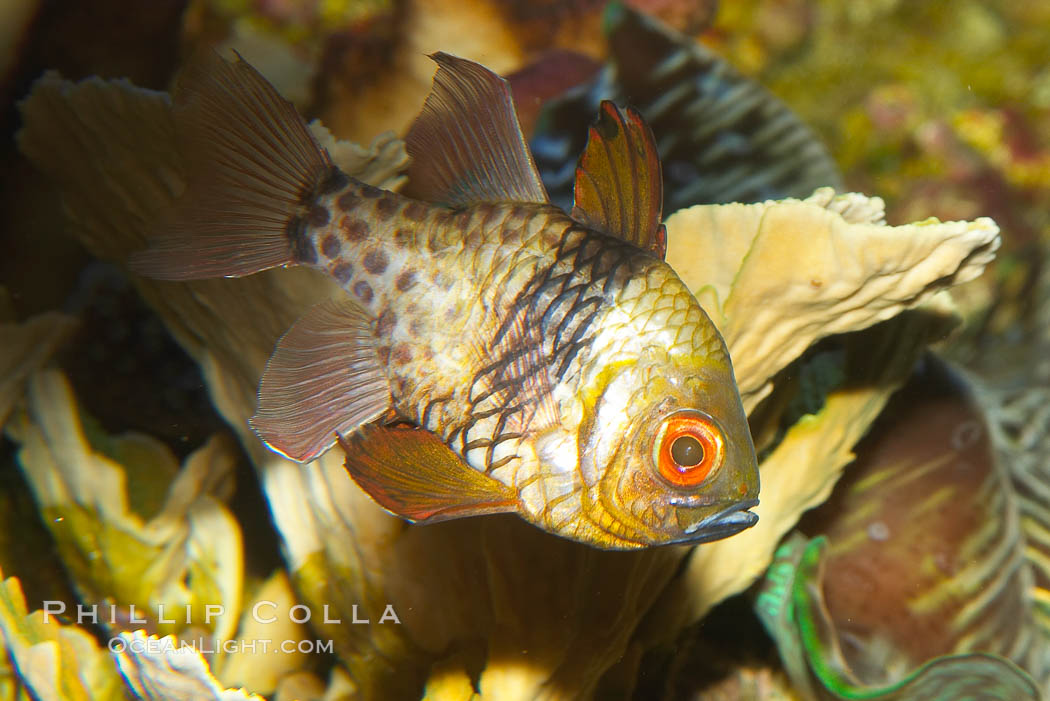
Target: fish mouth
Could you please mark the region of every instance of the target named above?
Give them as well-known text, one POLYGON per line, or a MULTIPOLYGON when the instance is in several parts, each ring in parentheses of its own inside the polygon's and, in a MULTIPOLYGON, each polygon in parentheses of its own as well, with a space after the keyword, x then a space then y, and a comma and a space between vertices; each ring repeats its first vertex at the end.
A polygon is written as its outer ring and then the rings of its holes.
POLYGON ((758 520, 758 515, 748 510, 759 504, 758 498, 736 503, 686 527, 684 536, 670 542, 676 544, 697 544, 714 541, 728 537, 756 524, 758 520))

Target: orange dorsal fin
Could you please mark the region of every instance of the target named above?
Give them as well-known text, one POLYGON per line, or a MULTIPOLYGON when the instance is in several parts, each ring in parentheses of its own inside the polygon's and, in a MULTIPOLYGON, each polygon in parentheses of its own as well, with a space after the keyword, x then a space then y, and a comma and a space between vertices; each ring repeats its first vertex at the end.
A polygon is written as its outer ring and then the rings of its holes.
POLYGON ((317 458, 336 442, 338 434, 349 433, 364 423, 378 418, 392 406, 389 380, 376 352, 371 316, 347 297, 323 302, 313 307, 281 338, 268 362, 260 383, 258 409, 251 422, 253 428, 270 448, 296 461, 307 462, 317 458))
POLYGON ((451 206, 463 206, 484 202, 518 201, 547 203, 547 196, 521 130, 507 81, 477 63, 439 52, 431 56, 439 65, 432 90, 406 138, 406 148, 413 161, 408 171, 409 181, 406 193, 419 199, 451 206))
POLYGON ((630 108, 622 110, 609 101, 603 101, 598 121, 590 128, 587 145, 576 170, 574 218, 591 227, 619 237, 662 258, 666 249, 666 232, 660 221, 662 208, 662 181, 659 157, 651 131, 636 111, 630 108))
POLYGON ((512 488, 487 475, 472 468, 430 431, 414 427, 385 427, 372 424, 339 441, 346 453, 346 467, 356 483, 384 508, 397 515, 412 521, 430 523, 468 516, 519 511, 519 498, 512 488))

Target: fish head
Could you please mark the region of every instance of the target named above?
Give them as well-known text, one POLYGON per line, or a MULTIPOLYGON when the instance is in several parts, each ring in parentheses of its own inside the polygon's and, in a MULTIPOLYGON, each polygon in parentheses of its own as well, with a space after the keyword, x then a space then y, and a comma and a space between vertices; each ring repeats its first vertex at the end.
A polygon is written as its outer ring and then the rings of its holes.
POLYGON ((695 544, 728 537, 756 523, 758 516, 748 510, 758 503, 759 482, 757 461, 748 425, 727 354, 671 352, 663 348, 649 348, 635 360, 607 370, 579 432, 580 468, 586 485, 581 506, 586 520, 620 542, 614 547, 629 548, 668 544, 695 544))

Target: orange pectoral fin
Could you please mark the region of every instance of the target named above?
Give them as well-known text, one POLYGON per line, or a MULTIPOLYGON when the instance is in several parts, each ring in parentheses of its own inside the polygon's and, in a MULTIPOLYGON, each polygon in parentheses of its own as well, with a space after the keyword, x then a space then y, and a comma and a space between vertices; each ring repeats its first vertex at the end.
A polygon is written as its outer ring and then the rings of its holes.
POLYGON ((514 489, 470 467, 432 432, 414 427, 387 427, 368 425, 339 441, 347 455, 345 465, 355 482, 379 504, 396 515, 412 521, 430 523, 468 516, 519 511, 520 502, 514 489))

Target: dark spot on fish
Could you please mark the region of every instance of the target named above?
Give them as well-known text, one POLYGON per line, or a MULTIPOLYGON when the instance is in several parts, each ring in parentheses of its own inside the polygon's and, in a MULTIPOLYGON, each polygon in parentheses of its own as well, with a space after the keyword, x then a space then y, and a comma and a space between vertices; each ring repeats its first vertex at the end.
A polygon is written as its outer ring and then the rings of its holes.
POLYGON ((409 345, 403 343, 396 346, 393 351, 391 357, 395 364, 404 365, 412 361, 412 351, 409 345))
POLYGON ((365 221, 358 219, 348 219, 343 223, 344 235, 347 241, 352 242, 359 242, 367 238, 369 231, 369 226, 365 221))
POLYGON ((297 259, 300 263, 307 264, 313 264, 317 263, 318 259, 317 253, 315 248, 307 242, 306 243, 303 248, 295 253, 297 259))
POLYGON ((360 203, 360 198, 357 192, 353 188, 339 197, 336 202, 337 206, 344 212, 350 212, 360 203))
POLYGON ((353 266, 346 262, 340 262, 333 267, 330 271, 331 275, 339 282, 343 284, 348 283, 353 276, 353 266))
POLYGON ((402 212, 402 216, 411 221, 418 222, 423 220, 426 216, 428 207, 425 203, 418 201, 410 201, 402 212))
POLYGON ((385 345, 377 347, 376 352, 382 365, 389 365, 391 351, 390 346, 385 345))
POLYGON ((310 226, 318 228, 322 227, 328 224, 330 220, 330 214, 327 208, 319 204, 315 204, 310 209, 307 215, 307 221, 310 226))
POLYGON ((285 234, 290 244, 294 247, 299 239, 305 238, 306 232, 306 223, 300 216, 292 216, 285 226, 285 234))
POLYGON ((359 189, 359 194, 363 197, 371 199, 375 199, 383 197, 385 191, 370 185, 362 184, 359 189))
POLYGON ((423 346, 423 355, 426 361, 431 361, 434 357, 434 353, 432 349, 428 346, 423 346))
POLYGON ((414 319, 410 325, 410 334, 415 337, 421 337, 423 329, 423 324, 421 319, 414 319))
POLYGON ((307 225, 304 219, 298 216, 293 216, 288 222, 285 228, 285 233, 291 247, 294 259, 300 263, 310 264, 317 262, 317 253, 308 235, 307 225))
POLYGON ((397 289, 402 292, 406 291, 416 284, 416 273, 412 270, 405 270, 397 276, 395 283, 397 289))
POLYGON ((341 249, 341 244, 337 237, 329 233, 322 241, 321 246, 321 250, 324 255, 329 258, 335 258, 339 253, 341 249))
POLYGON ((393 215, 398 210, 398 203, 396 199, 388 196, 385 196, 375 202, 375 212, 377 217, 381 219, 386 219, 393 215))
POLYGON ((344 188, 349 182, 349 177, 333 165, 328 170, 323 177, 311 186, 304 189, 299 193, 298 203, 302 206, 308 206, 315 202, 318 197, 334 193, 344 188))
POLYGON ((366 255, 363 261, 363 265, 368 272, 375 275, 381 274, 385 271, 388 264, 388 259, 385 253, 381 250, 373 250, 366 255))
POLYGON ((414 302, 407 304, 406 311, 409 314, 418 314, 418 305, 414 302))
POLYGON ((388 336, 397 323, 397 316, 391 309, 386 309, 377 319, 375 331, 378 336, 388 336))
POLYGON ((353 291, 356 296, 364 302, 367 303, 371 301, 373 297, 373 291, 371 286, 366 281, 359 281, 353 285, 353 291))
POLYGON ((414 238, 414 232, 404 228, 399 228, 394 231, 393 237, 393 241, 396 246, 400 248, 408 247, 412 242, 414 238))
POLYGON ((458 317, 458 309, 454 306, 447 308, 444 316, 446 321, 450 322, 455 321, 458 317))
POLYGON ((346 187, 350 183, 350 178, 338 168, 333 166, 326 175, 324 180, 322 180, 317 189, 318 195, 327 195, 332 194, 346 187))

